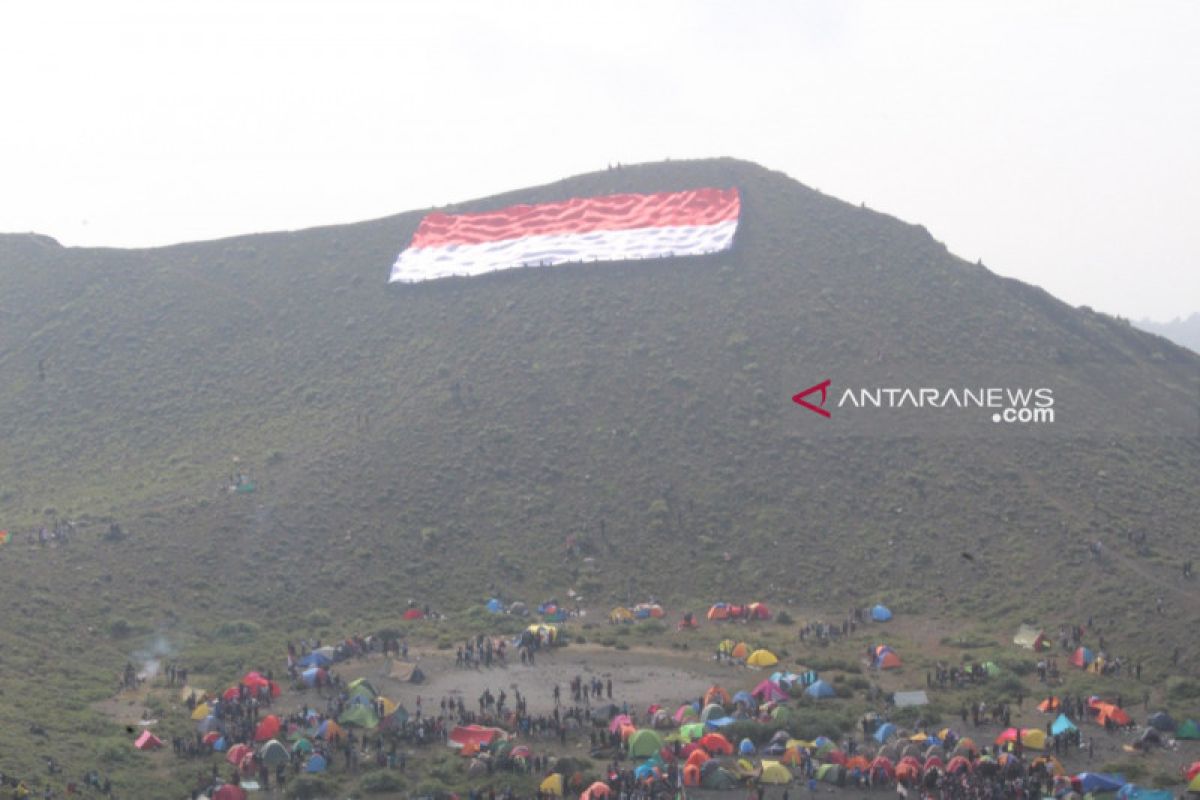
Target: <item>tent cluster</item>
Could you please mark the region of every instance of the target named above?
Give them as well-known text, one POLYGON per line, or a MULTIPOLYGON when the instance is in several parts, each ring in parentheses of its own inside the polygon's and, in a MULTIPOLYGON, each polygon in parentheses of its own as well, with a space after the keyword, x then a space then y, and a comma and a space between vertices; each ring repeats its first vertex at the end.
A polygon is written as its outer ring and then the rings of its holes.
POLYGON ((1050 641, 1043 630, 1027 624, 1022 624, 1014 636, 1013 641, 1018 646, 1038 652, 1042 652, 1049 649, 1051 645, 1050 641))
POLYGON ((653 618, 658 619, 666 616, 663 609, 658 603, 642 603, 630 608, 620 606, 613 609, 609 615, 609 621, 615 624, 632 622, 636 620, 653 618))
POLYGON ((748 604, 733 604, 725 602, 719 602, 712 605, 707 613, 707 619, 711 621, 719 621, 742 620, 746 621, 767 620, 771 618, 771 611, 763 602, 752 602, 748 604))
POLYGON ((524 602, 516 601, 506 605, 498 598, 493 597, 486 602, 485 608, 489 613, 496 614, 508 614, 516 616, 529 616, 530 613, 528 607, 524 602))
POLYGON ((726 659, 750 666, 761 668, 772 667, 778 664, 778 657, 769 650, 761 648, 753 649, 745 642, 736 642, 731 639, 725 639, 720 642, 717 649, 717 659, 726 659))

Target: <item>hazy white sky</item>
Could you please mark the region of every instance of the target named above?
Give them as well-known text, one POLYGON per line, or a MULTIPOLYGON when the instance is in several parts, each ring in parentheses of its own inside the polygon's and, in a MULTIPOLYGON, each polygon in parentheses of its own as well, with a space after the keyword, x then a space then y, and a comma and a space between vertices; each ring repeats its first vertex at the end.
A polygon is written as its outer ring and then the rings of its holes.
POLYGON ((70 245, 140 246, 365 219, 495 193, 621 162, 726 155, 754 160, 831 194, 923 224, 957 254, 1045 288, 1068 301, 1127 316, 1163 318, 1200 311, 1200 2, 898 2, 684 1, 425 2, 330 0, 87 1, 15 0, 0 6, 0 231, 39 231, 70 245))

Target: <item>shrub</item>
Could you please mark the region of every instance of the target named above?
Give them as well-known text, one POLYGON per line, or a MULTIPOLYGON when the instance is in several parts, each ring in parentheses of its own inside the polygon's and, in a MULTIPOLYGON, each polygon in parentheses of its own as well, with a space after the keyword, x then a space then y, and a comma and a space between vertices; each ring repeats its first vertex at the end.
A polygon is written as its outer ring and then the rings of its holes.
POLYGON ((231 620, 220 624, 213 632, 216 638, 238 643, 245 643, 253 640, 259 635, 260 627, 257 623, 244 620, 231 620))
POLYGON ((781 625, 790 625, 794 623, 794 621, 790 614, 785 611, 780 611, 776 616, 775 621, 781 625))
POLYGON ((324 628, 332 625, 332 618, 329 612, 323 609, 314 609, 305 616, 305 623, 309 626, 315 628, 324 628))
POLYGON ((287 783, 287 797, 296 800, 316 800, 334 796, 335 788, 326 778, 310 775, 303 775, 293 779, 287 783))
POLYGON ((1167 679, 1166 686, 1167 696, 1170 701, 1177 702, 1185 702, 1200 699, 1200 682, 1180 676, 1172 676, 1167 679))
POLYGON ((377 770, 367 774, 360 780, 359 785, 362 790, 368 793, 375 793, 398 792, 403 790, 406 784, 401 776, 391 770, 377 770))
POLYGON ((129 636, 133 633, 133 627, 125 618, 118 618, 111 621, 108 626, 109 634, 114 638, 125 638, 129 636))

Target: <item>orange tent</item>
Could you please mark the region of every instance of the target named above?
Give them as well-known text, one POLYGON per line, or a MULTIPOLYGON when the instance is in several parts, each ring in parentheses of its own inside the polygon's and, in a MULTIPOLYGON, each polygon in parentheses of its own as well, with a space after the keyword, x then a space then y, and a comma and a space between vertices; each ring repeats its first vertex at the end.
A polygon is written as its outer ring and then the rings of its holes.
POLYGON ((901 667, 902 663, 898 655, 893 651, 888 651, 876 662, 879 669, 893 669, 901 667))
POLYGON ((749 654, 749 648, 745 642, 739 642, 733 649, 731 653, 732 657, 736 659, 740 659, 744 660, 749 654))
POLYGON ((1051 696, 1046 698, 1040 703, 1038 705, 1038 710, 1045 713, 1054 713, 1060 711, 1061 703, 1058 697, 1051 696))
POLYGON ((696 749, 688 756, 685 763, 690 766, 694 766, 698 768, 704 763, 711 759, 707 752, 702 749, 696 749))
POLYGON ((798 747, 788 747, 780 758, 781 763, 788 766, 800 766, 803 762, 803 758, 798 747))
POLYGON ((852 770, 857 767, 864 772, 868 771, 869 767, 869 763, 866 758, 860 755, 856 755, 847 760, 845 766, 847 770, 852 770))
POLYGON ((714 703, 718 703, 722 705, 730 705, 732 701, 730 695, 727 690, 717 685, 714 685, 707 690, 704 696, 704 707, 714 703))
POLYGON ((729 609, 727 605, 722 603, 719 603, 712 606, 707 613, 707 618, 711 621, 727 620, 729 617, 729 609))
POLYGON ((1097 716, 1097 723, 1103 725, 1110 719, 1117 727, 1127 726, 1132 724, 1132 720, 1127 713, 1114 704, 1099 702, 1091 704, 1092 708, 1096 710, 1097 716))
POLYGON ((683 781, 685 786, 695 787, 700 785, 701 773, 700 767, 689 763, 683 768, 683 781))

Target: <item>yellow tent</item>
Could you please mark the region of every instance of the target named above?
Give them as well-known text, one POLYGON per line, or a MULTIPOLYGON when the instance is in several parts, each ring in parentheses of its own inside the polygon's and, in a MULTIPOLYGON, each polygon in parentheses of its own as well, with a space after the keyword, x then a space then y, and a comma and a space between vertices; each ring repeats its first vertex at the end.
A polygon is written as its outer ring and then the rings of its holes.
POLYGON ((204 690, 189 686, 185 686, 180 690, 179 697, 180 702, 186 702, 194 692, 197 702, 203 702, 207 697, 207 692, 204 690))
POLYGON ((731 652, 732 657, 738 659, 745 659, 750 652, 748 647, 745 642, 741 642, 734 646, 731 652))
POLYGON ((921 743, 927 741, 928 737, 925 733, 920 732, 910 737, 910 741, 921 743))
POLYGON ((768 650, 761 649, 753 652, 747 660, 747 664, 751 666, 762 667, 770 667, 778 664, 778 658, 768 650))
POLYGON ((1200 792, 1200 772, 1188 783, 1188 792, 1200 792))
POLYGON ((755 771, 753 766, 750 761, 744 758, 742 758, 737 760, 735 767, 736 772, 746 777, 754 775, 755 771))
POLYGON ((621 622, 628 622, 633 620, 634 616, 631 610, 625 607, 615 607, 610 613, 609 618, 610 622, 616 623, 621 622))
POLYGON ((389 716, 394 713, 398 705, 385 696, 381 696, 376 699, 383 704, 384 716, 389 716))
POLYGON ((210 710, 207 704, 201 703, 196 706, 191 715, 191 720, 202 720, 210 714, 210 710))
POLYGON ((563 776, 559 773, 553 773, 542 781, 539 788, 542 792, 560 797, 563 797, 563 776))
POLYGON ((1022 730, 1021 735, 1022 744, 1026 747, 1038 750, 1045 749, 1046 743, 1046 734, 1042 729, 1034 728, 1027 728, 1022 730))
POLYGON ((1035 766, 1043 762, 1050 774, 1056 777, 1063 776, 1067 774, 1064 767, 1058 759, 1052 756, 1040 757, 1034 760, 1033 765, 1035 766))
POLYGON ((770 761, 764 760, 762 763, 762 772, 760 778, 761 783, 770 784, 785 784, 790 782, 793 776, 786 766, 777 761, 770 761))

